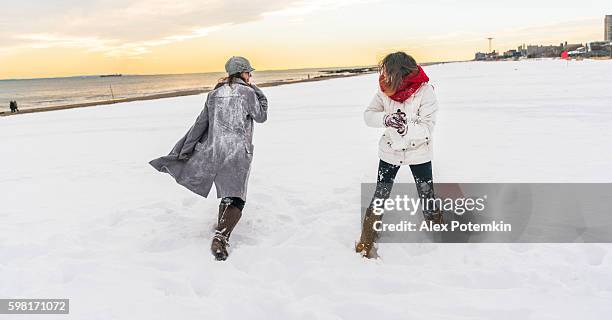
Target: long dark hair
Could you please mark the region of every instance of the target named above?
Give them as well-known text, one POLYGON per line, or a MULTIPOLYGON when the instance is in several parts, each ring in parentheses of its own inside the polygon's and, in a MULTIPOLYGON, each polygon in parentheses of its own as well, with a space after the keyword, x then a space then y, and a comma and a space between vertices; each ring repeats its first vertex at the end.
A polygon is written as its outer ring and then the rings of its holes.
POLYGON ((412 73, 418 70, 418 66, 416 60, 411 56, 402 51, 389 54, 379 62, 379 70, 382 75, 383 71, 385 75, 384 81, 384 85, 386 89, 392 92, 395 92, 402 82, 403 78, 407 75, 412 73))
POLYGON ((219 79, 217 84, 214 89, 216 89, 222 86, 226 83, 227 83, 231 86, 236 80, 237 79, 242 79, 241 74, 242 73, 236 73, 219 79))

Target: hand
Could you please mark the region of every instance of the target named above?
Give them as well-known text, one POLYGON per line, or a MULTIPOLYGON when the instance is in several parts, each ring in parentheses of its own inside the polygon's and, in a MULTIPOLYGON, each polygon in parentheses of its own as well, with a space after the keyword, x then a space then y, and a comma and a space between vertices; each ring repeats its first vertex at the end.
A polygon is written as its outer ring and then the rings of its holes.
POLYGON ((407 120, 406 115, 405 113, 398 109, 399 110, 395 113, 391 114, 385 116, 384 121, 385 126, 394 128, 398 130, 404 131, 405 129, 405 125, 407 124, 407 120))
POLYGON ((263 92, 259 87, 254 84, 251 84, 251 86, 254 90, 258 99, 261 99, 263 96, 265 99, 265 96, 263 92))
POLYGON ((250 85, 251 83, 251 78, 252 76, 251 72, 242 72, 241 75, 241 77, 245 82, 246 83, 250 85))

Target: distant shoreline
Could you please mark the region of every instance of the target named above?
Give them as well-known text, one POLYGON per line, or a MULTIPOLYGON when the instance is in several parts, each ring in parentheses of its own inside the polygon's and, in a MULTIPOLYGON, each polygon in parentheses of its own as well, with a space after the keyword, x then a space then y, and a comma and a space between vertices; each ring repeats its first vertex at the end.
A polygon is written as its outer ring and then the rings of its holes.
MULTIPOLYGON (((196 89, 194 90, 184 90, 165 93, 145 95, 141 96, 88 102, 72 104, 43 107, 36 107, 23 109, 16 113, 12 113, 9 111, 0 111, 0 116, 14 116, 22 114, 34 113, 61 110, 105 105, 109 105, 138 101, 154 100, 166 98, 197 95, 211 91, 211 89, 196 89)), ((372 73, 377 71, 364 72, 347 74, 332 74, 305 79, 282 81, 275 81, 266 83, 258 84, 259 87, 271 87, 289 84, 319 81, 331 79, 350 77, 360 75, 372 73)))
MULTIPOLYGON (((110 105, 138 101, 154 100, 166 98, 179 97, 184 96, 197 95, 211 91, 211 89, 197 89, 193 90, 184 90, 165 93, 145 95, 141 96, 88 102, 79 103, 44 107, 36 107, 24 109, 16 113, 12 113, 9 111, 0 111, 0 117, 13 116, 24 114, 62 110, 105 105, 110 105)), ((351 77, 378 72, 374 67, 365 67, 363 68, 352 68, 330 71, 325 75, 305 79, 281 81, 276 81, 258 84, 259 87, 271 87, 289 84, 320 81, 332 79, 351 77), (341 72, 344 74, 336 74, 341 72)), ((450 63, 452 62, 433 62, 420 64, 424 66, 439 64, 450 63)))

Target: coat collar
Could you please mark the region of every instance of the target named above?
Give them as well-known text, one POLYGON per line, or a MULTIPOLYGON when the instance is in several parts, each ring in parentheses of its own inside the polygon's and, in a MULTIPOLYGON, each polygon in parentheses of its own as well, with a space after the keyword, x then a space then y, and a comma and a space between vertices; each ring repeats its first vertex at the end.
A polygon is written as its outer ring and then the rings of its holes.
MULTIPOLYGON (((233 83, 233 84, 237 84, 246 86, 251 87, 250 85, 240 78, 236 78, 233 83)), ((213 90, 218 88, 229 83, 226 81, 222 82, 219 82, 214 88, 213 90)))
POLYGON ((241 85, 251 86, 245 82, 242 78, 238 78, 236 79, 235 79, 234 83, 243 84, 241 85))

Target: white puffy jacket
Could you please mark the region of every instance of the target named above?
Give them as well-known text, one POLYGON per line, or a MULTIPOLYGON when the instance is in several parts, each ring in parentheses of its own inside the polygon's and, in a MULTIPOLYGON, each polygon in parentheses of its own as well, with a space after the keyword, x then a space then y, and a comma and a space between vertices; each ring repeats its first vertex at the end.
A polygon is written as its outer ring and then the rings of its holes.
POLYGON ((394 128, 387 128, 379 141, 379 156, 381 160, 396 165, 407 165, 424 163, 433 160, 433 133, 438 105, 433 86, 425 82, 411 97, 402 103, 392 100, 379 89, 364 113, 364 120, 369 127, 384 128, 384 115, 395 113, 399 109, 407 114, 408 121, 406 134, 402 136, 394 128))

